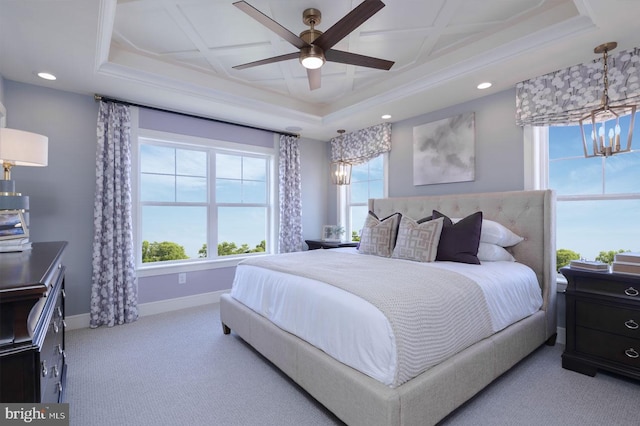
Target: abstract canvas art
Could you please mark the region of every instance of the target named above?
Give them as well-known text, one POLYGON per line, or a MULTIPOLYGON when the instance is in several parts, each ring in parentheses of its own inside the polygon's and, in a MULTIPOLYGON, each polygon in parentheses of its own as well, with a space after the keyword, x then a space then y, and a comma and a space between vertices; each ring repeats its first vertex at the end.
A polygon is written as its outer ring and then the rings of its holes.
POLYGON ((471 112, 456 116, 414 127, 413 132, 413 167, 414 185, 422 185, 471 181, 475 180, 475 114, 471 112))

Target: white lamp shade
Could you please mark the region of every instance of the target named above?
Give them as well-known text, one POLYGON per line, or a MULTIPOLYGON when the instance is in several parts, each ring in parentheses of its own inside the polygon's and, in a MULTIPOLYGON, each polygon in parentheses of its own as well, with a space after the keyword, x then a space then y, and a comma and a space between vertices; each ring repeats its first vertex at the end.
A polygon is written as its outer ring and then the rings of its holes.
POLYGON ((14 129, 4 128, 0 128, 0 163, 9 163, 13 165, 24 166, 47 166, 48 162, 48 137, 38 134, 14 129))

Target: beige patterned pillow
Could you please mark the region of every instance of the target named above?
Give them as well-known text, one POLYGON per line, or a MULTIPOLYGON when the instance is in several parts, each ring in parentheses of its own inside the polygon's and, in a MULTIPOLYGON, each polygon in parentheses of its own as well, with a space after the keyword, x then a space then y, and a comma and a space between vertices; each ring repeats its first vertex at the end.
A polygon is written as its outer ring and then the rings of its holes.
POLYGON ((433 262, 436 258, 440 236, 442 231, 444 218, 440 218, 420 223, 403 215, 399 228, 395 247, 391 257, 423 262, 433 262))
POLYGON ((399 213, 390 216, 380 221, 373 213, 367 215, 360 240, 359 253, 387 257, 391 256, 395 242, 398 227, 401 216, 399 213))

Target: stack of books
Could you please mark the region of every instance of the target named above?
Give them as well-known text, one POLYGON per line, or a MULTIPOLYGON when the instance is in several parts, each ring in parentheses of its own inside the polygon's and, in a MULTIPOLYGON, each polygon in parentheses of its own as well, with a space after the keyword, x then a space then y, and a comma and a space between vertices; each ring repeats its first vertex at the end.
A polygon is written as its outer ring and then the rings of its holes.
POLYGON ((622 253, 615 254, 614 262, 612 264, 612 272, 617 273, 635 275, 640 275, 640 252, 626 252, 622 253))
POLYGON ((0 253, 5 252, 18 252, 27 250, 31 249, 31 243, 28 238, 13 238, 11 239, 0 240, 0 253))
POLYGON ((609 267, 608 263, 598 262, 600 261, 576 260, 571 260, 570 265, 571 269, 577 269, 593 271, 600 272, 609 272, 609 267))

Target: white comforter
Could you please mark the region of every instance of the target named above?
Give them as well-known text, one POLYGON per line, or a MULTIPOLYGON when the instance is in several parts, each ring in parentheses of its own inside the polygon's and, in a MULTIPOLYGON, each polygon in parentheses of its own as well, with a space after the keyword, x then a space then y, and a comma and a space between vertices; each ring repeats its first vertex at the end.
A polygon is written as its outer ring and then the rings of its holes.
MULTIPOLYGON (((307 341, 342 362, 387 385, 392 385, 397 367, 395 339, 389 321, 377 308, 357 296, 333 286, 307 278, 247 265, 238 265, 231 294, 234 298, 265 317, 281 328, 307 341), (311 318, 324 318, 321 322, 311 318), (334 330, 342 330, 338 336, 334 330)), ((424 263, 424 268, 443 268, 461 273, 476 282, 484 293, 491 317, 493 332, 498 331, 538 311, 542 304, 541 291, 533 271, 526 266, 515 262, 486 262, 481 265, 471 265, 449 262, 424 263)), ((346 255, 362 256, 353 249, 340 249, 346 255)))

